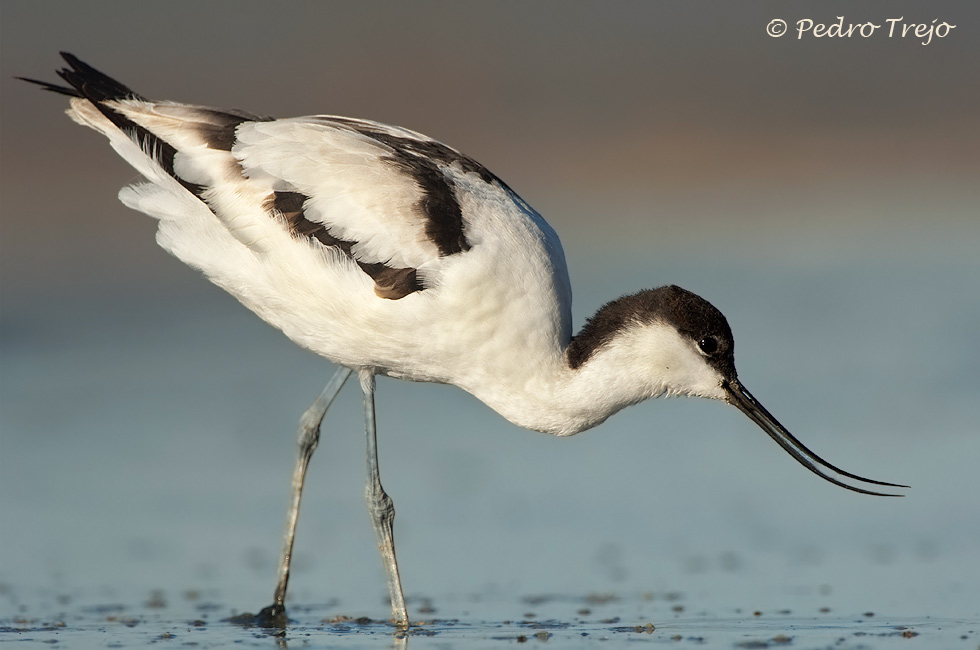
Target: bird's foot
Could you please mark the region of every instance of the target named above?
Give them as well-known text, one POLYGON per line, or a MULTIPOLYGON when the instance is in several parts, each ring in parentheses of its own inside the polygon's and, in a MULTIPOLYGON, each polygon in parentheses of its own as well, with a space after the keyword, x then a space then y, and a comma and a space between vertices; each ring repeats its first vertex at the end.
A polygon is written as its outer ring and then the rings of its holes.
POLYGON ((277 604, 273 604, 262 609, 257 614, 245 613, 225 619, 226 621, 248 627, 254 627, 284 629, 288 624, 289 620, 283 605, 277 604))

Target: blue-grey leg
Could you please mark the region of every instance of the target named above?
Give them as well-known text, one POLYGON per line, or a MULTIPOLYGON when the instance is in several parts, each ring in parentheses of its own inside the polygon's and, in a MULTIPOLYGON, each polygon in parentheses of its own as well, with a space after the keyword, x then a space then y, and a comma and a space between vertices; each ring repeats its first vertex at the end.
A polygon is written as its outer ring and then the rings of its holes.
POLYGON ((365 491, 367 505, 378 540, 379 548, 387 575, 394 624, 401 628, 407 628, 409 623, 397 565, 393 535, 393 523, 395 512, 392 500, 383 490, 380 479, 377 450, 374 399, 375 377, 371 370, 359 370, 358 374, 364 398, 367 448, 367 467, 368 473, 365 491))
POLYGON ((322 421, 329 407, 352 372, 350 368, 340 367, 325 387, 314 403, 306 410, 300 420, 298 430, 298 454, 292 480, 291 497, 289 505, 281 555, 278 570, 278 580, 275 592, 273 605, 264 609, 259 615, 267 617, 269 621, 284 625, 285 621, 284 601, 290 572, 290 564, 302 493, 306 471, 310 460, 318 444, 322 421))

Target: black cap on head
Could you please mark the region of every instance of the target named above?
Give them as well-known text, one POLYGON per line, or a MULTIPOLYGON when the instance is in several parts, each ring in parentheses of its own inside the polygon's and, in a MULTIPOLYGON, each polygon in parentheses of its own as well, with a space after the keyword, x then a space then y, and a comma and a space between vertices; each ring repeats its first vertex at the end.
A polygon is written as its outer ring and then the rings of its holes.
POLYGON ((574 368, 580 367, 601 347, 612 340, 616 333, 632 325, 659 322, 668 324, 695 343, 710 365, 714 367, 727 379, 734 379, 736 375, 733 356, 734 342, 728 322, 720 311, 698 295, 674 285, 652 288, 619 298, 605 305, 588 321, 579 334, 572 338, 567 351, 569 365, 574 368))

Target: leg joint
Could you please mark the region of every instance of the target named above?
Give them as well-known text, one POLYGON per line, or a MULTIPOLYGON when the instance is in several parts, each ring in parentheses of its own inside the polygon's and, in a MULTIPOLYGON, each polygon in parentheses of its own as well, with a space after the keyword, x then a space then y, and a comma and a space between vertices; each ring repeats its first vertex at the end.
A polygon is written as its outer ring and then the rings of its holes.
POLYGON ((365 489, 365 497, 368 508, 373 520, 377 521, 381 521, 385 520, 390 521, 394 519, 395 511, 393 501, 385 491, 377 484, 370 482, 365 489))

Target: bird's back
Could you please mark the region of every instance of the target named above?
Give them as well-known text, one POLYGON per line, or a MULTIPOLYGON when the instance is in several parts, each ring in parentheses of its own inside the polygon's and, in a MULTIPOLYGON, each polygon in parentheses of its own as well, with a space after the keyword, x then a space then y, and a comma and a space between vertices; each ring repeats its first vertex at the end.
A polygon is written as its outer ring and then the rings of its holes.
POLYGON ((475 161, 421 134, 364 120, 325 116, 272 120, 242 112, 147 100, 78 60, 66 57, 74 69, 61 72, 72 88, 48 87, 72 96, 72 118, 105 134, 117 152, 148 179, 120 191, 121 201, 160 220, 157 238, 160 245, 210 278, 296 342, 340 364, 411 379, 448 382, 469 388, 538 361, 556 364, 570 338, 570 290, 560 240, 547 223, 500 180, 475 161))

